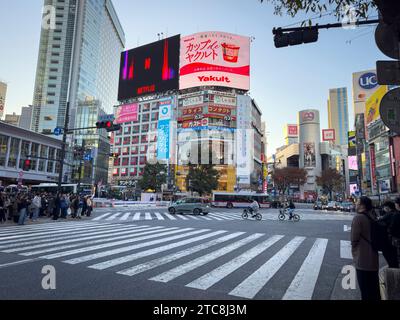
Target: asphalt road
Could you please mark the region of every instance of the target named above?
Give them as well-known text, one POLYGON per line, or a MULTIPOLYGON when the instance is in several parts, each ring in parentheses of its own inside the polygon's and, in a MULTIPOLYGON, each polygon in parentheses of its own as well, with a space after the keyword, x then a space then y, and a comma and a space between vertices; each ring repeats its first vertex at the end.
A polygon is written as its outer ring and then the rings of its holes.
POLYGON ((165 208, 97 208, 92 217, 79 221, 70 220, 22 226, 0 226, 0 299, 154 299, 158 300, 171 299, 242 300, 251 299, 272 300, 289 299, 321 300, 340 299, 359 299, 359 290, 343 290, 341 284, 343 266, 351 264, 349 238, 352 215, 320 212, 304 209, 297 210, 303 219, 299 222, 277 221, 277 210, 263 210, 263 221, 241 220, 241 210, 213 209, 209 216, 176 215, 171 218, 165 208), (42 286, 44 276, 42 268, 49 265, 55 268, 55 290, 44 290, 42 286))

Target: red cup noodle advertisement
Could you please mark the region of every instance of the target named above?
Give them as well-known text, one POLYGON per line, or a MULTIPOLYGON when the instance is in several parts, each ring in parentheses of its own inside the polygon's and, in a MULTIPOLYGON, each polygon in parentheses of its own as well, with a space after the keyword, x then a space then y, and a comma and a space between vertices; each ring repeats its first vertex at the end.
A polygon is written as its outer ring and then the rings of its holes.
POLYGON ((180 89, 184 89, 201 86, 220 86, 246 90, 250 90, 250 38, 232 34, 220 32, 202 32, 181 38, 180 67, 180 89))

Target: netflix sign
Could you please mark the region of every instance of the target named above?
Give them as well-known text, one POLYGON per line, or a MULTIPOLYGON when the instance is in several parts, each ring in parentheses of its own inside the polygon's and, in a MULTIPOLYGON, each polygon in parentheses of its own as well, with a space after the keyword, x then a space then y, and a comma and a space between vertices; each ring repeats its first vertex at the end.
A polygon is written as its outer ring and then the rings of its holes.
POLYGON ((141 96, 179 89, 179 63, 180 41, 180 35, 172 37, 143 46, 121 53, 121 59, 119 81, 118 100, 122 101, 141 96))

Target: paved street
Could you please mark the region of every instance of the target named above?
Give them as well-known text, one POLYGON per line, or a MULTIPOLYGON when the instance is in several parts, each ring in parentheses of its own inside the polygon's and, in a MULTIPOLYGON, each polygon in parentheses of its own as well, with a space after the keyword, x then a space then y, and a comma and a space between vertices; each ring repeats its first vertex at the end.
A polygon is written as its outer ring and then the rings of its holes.
POLYGON ((290 221, 276 222, 277 210, 264 210, 264 221, 244 220, 240 219, 240 210, 213 209, 207 217, 187 215, 170 216, 161 208, 118 208, 97 208, 91 220, 54 222, 33 225, 0 227, 0 299, 235 299, 358 299, 358 290, 341 290, 341 270, 343 266, 351 263, 349 240, 351 215, 319 213, 304 210, 299 212, 303 218, 298 224, 290 221), (44 265, 53 265, 56 270, 56 290, 43 290, 41 286, 43 276, 41 272, 44 265))

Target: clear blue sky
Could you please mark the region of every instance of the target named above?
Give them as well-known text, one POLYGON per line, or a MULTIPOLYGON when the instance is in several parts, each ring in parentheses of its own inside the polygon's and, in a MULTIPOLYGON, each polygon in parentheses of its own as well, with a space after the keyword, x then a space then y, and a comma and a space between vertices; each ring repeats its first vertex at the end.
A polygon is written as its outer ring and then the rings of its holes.
MULTIPOLYGON (((351 76, 352 72, 375 68, 375 60, 386 59, 376 47, 374 37, 374 27, 365 27, 354 30, 322 30, 318 43, 280 49, 276 49, 273 43, 272 28, 291 24, 302 20, 305 16, 293 18, 286 16, 273 16, 273 7, 269 4, 260 4, 258 0, 204 0, 200 1, 184 0, 112 0, 128 39, 125 47, 130 48, 157 40, 157 33, 163 32, 169 36, 180 34, 186 35, 200 31, 222 31, 255 37, 251 51, 251 96, 256 99, 263 112, 263 119, 267 124, 269 133, 269 155, 283 143, 283 127, 285 123, 295 123, 297 119, 297 112, 304 108, 315 108, 321 110, 321 130, 327 126, 327 98, 329 89, 347 86, 349 91, 349 101, 352 101, 351 88, 351 76), (351 45, 345 42, 352 39, 351 45)), ((43 0, 0 0, 0 24, 1 36, 0 65, 0 80, 8 82, 8 90, 6 102, 6 113, 19 112, 21 107, 32 103, 40 33, 43 0)), ((319 23, 332 22, 335 18, 331 15, 314 21, 319 23)), ((352 104, 349 104, 350 123, 353 123, 352 104)))

